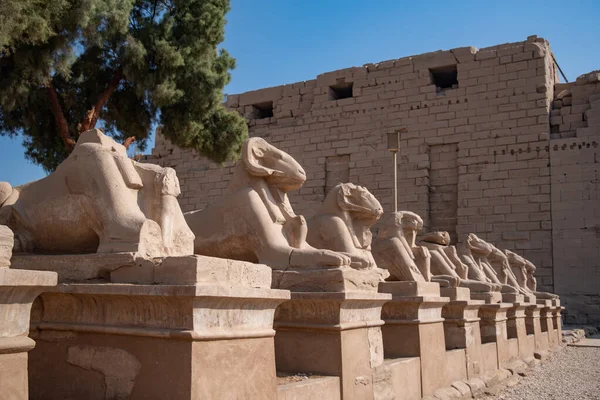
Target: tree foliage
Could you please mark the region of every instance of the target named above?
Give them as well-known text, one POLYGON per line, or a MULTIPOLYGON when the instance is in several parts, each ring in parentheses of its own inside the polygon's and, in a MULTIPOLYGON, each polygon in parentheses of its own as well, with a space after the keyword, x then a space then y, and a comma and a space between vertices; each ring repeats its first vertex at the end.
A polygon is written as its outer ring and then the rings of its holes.
POLYGON ((223 87, 228 83, 236 61, 224 50, 217 47, 224 39, 225 14, 229 11, 229 0, 0 0, 0 134, 12 136, 22 133, 27 157, 51 172, 68 154, 80 133, 95 126, 99 119, 103 131, 121 141, 134 136, 142 150, 154 124, 160 124, 163 135, 179 146, 194 149, 218 162, 235 158, 247 136, 247 127, 242 117, 221 107, 223 87))

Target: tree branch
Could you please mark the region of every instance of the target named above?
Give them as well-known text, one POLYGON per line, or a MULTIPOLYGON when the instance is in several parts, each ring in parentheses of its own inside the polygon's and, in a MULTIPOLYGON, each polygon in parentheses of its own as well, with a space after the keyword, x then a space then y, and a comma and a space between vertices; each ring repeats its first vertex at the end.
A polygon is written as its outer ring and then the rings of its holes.
POLYGON ((154 19, 156 15, 157 6, 158 4, 158 0, 155 0, 153 8, 152 19, 151 17, 151 22, 154 23, 154 19))
POLYGON ((160 1, 165 7, 165 8, 169 10, 170 13, 172 13, 174 9, 173 7, 168 4, 168 1, 160 1))
POLYGON ((136 139, 134 136, 130 136, 132 137, 128 137, 124 142, 123 145, 127 150, 130 146, 130 145, 134 143, 136 139))
POLYGON ((66 148, 70 152, 75 148, 76 143, 69 133, 68 124, 59 101, 57 93, 51 82, 50 81, 46 87, 50 100, 50 104, 55 120, 56 125, 60 135, 66 148))
POLYGON ((114 72, 113 76, 106 89, 98 98, 93 108, 89 110, 84 118, 83 122, 79 124, 78 129, 79 134, 95 127, 101 111, 105 104, 108 100, 114 91, 118 86, 122 78, 123 74, 122 66, 120 67, 114 72))

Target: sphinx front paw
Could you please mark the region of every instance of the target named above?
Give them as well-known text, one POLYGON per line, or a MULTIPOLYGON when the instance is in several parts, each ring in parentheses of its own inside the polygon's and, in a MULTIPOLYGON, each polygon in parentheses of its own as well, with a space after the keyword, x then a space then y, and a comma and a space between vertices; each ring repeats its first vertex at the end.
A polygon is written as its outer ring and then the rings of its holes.
POLYGON ((352 262, 351 257, 345 254, 328 250, 319 250, 318 260, 318 264, 324 266, 349 266, 352 262))

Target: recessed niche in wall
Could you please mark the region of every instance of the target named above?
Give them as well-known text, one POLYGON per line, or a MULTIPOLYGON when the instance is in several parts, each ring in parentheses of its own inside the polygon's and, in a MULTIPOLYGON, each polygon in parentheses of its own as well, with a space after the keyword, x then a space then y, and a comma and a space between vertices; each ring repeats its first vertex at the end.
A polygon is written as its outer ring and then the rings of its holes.
POLYGON ((329 87, 329 100, 337 100, 342 99, 349 98, 353 97, 353 83, 351 82, 338 81, 336 84, 329 87))
POLYGON ((442 91, 446 89, 458 88, 457 69, 456 65, 434 68, 430 69, 431 83, 436 85, 438 91, 442 91))
POLYGON ((267 101, 269 102, 265 102, 252 105, 253 109, 253 113, 256 119, 261 119, 273 117, 273 101, 267 101))

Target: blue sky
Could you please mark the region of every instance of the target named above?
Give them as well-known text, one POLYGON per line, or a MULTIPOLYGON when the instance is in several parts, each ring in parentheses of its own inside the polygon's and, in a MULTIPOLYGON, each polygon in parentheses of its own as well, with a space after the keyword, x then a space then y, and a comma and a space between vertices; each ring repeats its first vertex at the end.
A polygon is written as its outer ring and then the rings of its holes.
MULTIPOLYGON (((570 81, 582 74, 600 68, 600 25, 597 11, 598 3, 594 0, 556 1, 522 1, 505 0, 501 2, 464 0, 447 1, 433 0, 420 2, 395 0, 231 0, 232 10, 227 16, 226 39, 224 46, 237 60, 237 67, 232 74, 232 81, 224 92, 232 94, 260 88, 311 79, 323 72, 433 51, 468 46, 481 48, 508 42, 521 41, 534 34, 549 40, 556 59, 570 81)), ((21 140, 0 137, 0 179, 15 185, 24 183, 44 176, 43 170, 24 159, 21 140)))

